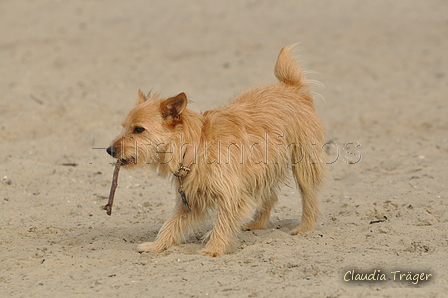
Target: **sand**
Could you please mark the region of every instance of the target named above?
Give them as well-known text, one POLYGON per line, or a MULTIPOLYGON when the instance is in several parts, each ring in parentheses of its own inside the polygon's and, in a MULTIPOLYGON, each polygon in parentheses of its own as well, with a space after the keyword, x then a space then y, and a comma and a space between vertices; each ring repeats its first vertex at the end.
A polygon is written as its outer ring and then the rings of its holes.
POLYGON ((448 157, 448 6, 446 1, 295 1, 117 1, 18 1, 0 1, 0 269, 0 297, 448 297, 448 157), (103 151, 120 130, 120 123, 137 99, 137 90, 161 92, 165 97, 185 92, 193 102, 190 109, 204 111, 223 104, 241 90, 256 85, 274 82, 273 65, 282 46, 300 41, 299 54, 310 79, 322 82, 326 87, 313 84, 317 110, 327 130, 329 178, 321 197, 321 211, 316 230, 297 236, 289 236, 289 231, 297 225, 301 211, 300 196, 295 188, 283 188, 267 230, 242 232, 232 253, 216 258, 204 257, 197 252, 202 246, 200 235, 160 254, 136 252, 136 244, 152 240, 173 207, 175 192, 167 181, 148 171, 121 171, 112 216, 107 216, 100 206, 106 204, 113 172, 112 159, 103 151), (388 280, 354 281, 358 273, 371 274, 370 278, 388 280))

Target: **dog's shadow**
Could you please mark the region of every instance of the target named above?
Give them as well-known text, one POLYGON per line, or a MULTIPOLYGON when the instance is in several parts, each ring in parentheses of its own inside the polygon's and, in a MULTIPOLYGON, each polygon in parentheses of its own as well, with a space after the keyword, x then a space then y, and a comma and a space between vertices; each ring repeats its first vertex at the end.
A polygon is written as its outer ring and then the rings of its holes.
MULTIPOLYGON (((285 219, 269 222, 265 230, 243 230, 237 238, 236 247, 231 251, 235 252, 248 246, 254 245, 272 238, 280 240, 281 239, 291 237, 290 233, 298 224, 297 220, 291 219, 285 219)), ((112 227, 102 227, 102 231, 99 238, 107 242, 117 240, 122 240, 123 245, 128 246, 129 244, 136 245, 141 243, 154 241, 158 233, 160 227, 154 226, 146 227, 148 226, 132 226, 116 228, 112 227)), ((199 250, 203 248, 206 241, 205 237, 212 227, 212 225, 209 225, 202 230, 187 238, 184 243, 171 247, 166 251, 161 253, 161 255, 168 255, 172 253, 190 255, 196 255, 199 250)))
MULTIPOLYGON (((266 229, 262 230, 242 230, 241 235, 245 235, 249 233, 259 236, 266 234, 270 234, 273 230, 277 230, 288 234, 298 225, 297 220, 291 219, 282 219, 284 220, 279 220, 268 223, 266 229)), ((158 229, 154 228, 142 234, 139 228, 139 230, 130 229, 128 231, 130 241, 135 243, 146 242, 154 241, 158 233, 158 229), (132 230, 136 231, 132 234, 132 230)), ((186 243, 201 245, 206 241, 205 237, 212 227, 212 225, 210 224, 202 230, 195 233, 189 237, 187 239, 186 243)))

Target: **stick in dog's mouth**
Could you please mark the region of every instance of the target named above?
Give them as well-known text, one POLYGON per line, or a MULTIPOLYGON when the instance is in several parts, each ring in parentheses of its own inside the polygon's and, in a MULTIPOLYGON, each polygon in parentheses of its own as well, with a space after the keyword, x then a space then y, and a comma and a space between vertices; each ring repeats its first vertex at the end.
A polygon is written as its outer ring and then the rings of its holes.
POLYGON ((130 164, 135 162, 135 161, 134 157, 131 157, 127 159, 120 159, 121 165, 125 165, 130 164))
MULTIPOLYGON (((112 212, 112 208, 115 192, 116 189, 118 184, 118 175, 120 167, 123 163, 123 161, 122 159, 118 159, 115 165, 113 176, 112 183, 110 191, 108 203, 106 205, 102 206, 102 209, 108 211, 105 213, 110 216, 112 212)), ((132 160, 134 159, 132 158, 131 158, 132 160)))

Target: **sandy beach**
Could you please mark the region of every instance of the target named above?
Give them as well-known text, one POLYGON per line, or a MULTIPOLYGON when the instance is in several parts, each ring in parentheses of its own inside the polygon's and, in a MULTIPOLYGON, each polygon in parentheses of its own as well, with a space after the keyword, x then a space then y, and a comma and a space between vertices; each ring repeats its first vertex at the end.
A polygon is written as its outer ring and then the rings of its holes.
POLYGON ((448 297, 448 2, 439 0, 419 1, 367 1, 353 0, 331 1, 292 0, 170 1, 92 1, 18 0, 0 2, 0 268, 0 297, 448 297), (278 53, 283 46, 298 42, 301 64, 307 71, 318 113, 326 129, 329 178, 321 195, 321 213, 314 231, 292 237, 288 232, 297 226, 301 212, 300 196, 295 187, 283 188, 267 230, 243 231, 233 252, 215 259, 198 254, 203 245, 200 234, 162 253, 138 253, 135 248, 140 242, 152 241, 173 208, 175 192, 170 183, 149 170, 121 170, 112 217, 100 208, 107 202, 113 171, 112 160, 104 150, 121 129, 121 122, 137 100, 137 90, 159 92, 166 97, 185 92, 192 101, 189 108, 202 112, 222 105, 246 88, 276 81, 273 71, 278 53))

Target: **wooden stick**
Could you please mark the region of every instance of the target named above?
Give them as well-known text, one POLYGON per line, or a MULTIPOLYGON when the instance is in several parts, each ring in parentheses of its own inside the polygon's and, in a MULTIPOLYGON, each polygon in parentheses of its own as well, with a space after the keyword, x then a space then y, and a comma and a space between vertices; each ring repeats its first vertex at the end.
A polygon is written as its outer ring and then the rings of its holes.
POLYGON ((112 183, 110 191, 108 203, 104 206, 102 206, 102 209, 108 211, 105 213, 110 216, 112 212, 112 208, 115 192, 116 189, 118 184, 118 175, 120 167, 122 163, 121 159, 118 159, 115 165, 113 176, 112 183))

